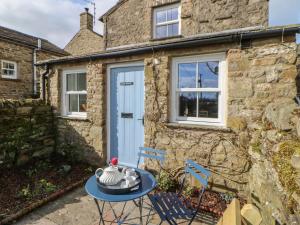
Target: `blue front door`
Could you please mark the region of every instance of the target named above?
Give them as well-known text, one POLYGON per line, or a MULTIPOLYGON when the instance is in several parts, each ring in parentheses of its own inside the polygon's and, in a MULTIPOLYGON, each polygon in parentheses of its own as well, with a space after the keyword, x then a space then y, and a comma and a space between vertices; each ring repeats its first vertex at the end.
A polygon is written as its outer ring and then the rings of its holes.
POLYGON ((144 145, 144 119, 143 121, 144 113, 144 66, 133 66, 129 67, 112 68, 110 72, 110 146, 110 158, 115 157, 119 157, 119 163, 128 166, 136 166, 139 147, 144 145))

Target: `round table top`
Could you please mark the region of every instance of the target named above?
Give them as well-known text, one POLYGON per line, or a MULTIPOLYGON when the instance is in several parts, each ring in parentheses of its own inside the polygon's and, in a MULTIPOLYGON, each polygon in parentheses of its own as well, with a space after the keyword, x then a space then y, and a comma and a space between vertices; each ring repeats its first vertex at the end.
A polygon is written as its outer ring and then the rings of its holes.
POLYGON ((149 172, 141 169, 138 169, 134 168, 140 173, 141 177, 141 184, 139 189, 135 191, 125 194, 116 195, 103 193, 98 187, 95 175, 89 178, 90 179, 86 182, 85 189, 88 194, 95 199, 103 201, 112 202, 121 202, 128 201, 140 198, 146 195, 150 192, 156 187, 157 183, 153 175, 149 172))

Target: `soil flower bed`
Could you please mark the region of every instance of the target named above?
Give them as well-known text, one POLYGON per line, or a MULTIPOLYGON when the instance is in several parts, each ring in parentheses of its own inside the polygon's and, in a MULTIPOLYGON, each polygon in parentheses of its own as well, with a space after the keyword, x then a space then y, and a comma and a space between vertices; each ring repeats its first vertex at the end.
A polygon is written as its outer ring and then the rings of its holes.
POLYGON ((50 196, 53 196, 62 192, 61 194, 69 187, 85 179, 92 175, 94 169, 87 164, 83 163, 69 164, 63 159, 51 159, 53 160, 39 161, 20 168, 10 168, 0 167, 0 224, 4 224, 7 220, 17 214, 21 211, 29 208, 34 209, 37 202, 42 202, 50 196))

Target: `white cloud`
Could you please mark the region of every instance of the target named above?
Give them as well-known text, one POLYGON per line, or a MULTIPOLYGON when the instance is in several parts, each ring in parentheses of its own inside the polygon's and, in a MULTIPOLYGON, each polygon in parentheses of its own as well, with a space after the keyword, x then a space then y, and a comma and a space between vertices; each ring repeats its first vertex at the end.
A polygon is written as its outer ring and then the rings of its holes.
MULTIPOLYGON (((84 11, 84 7, 89 7, 91 12, 93 12, 92 5, 83 0, 34 0, 36 1, 28 0, 1 0, 0 9, 0 25, 6 27, 10 28, 32 35, 47 39, 63 48, 79 29, 79 14, 84 11)), ((114 5, 117 0, 96 0, 96 21, 97 21, 95 29, 98 32, 102 32, 102 28, 97 18, 114 5)))

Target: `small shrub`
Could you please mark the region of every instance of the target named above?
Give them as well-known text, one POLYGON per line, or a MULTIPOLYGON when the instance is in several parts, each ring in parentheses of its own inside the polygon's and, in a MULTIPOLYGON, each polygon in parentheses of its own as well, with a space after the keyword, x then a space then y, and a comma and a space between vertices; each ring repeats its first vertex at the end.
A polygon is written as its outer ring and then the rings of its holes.
POLYGON ((165 171, 161 171, 161 172, 158 176, 157 174, 158 185, 159 189, 166 192, 170 191, 174 191, 178 185, 177 181, 174 179, 173 178, 169 173, 165 171))
POLYGON ((199 188, 190 186, 189 185, 185 187, 183 191, 184 196, 187 197, 197 197, 199 194, 199 188))
POLYGON ((52 184, 53 183, 46 181, 48 180, 43 179, 41 181, 40 179, 38 186, 40 191, 47 193, 50 193, 56 190, 57 189, 56 185, 52 184))
POLYGON ((24 188, 22 188, 18 194, 19 197, 23 197, 29 199, 32 197, 32 194, 30 189, 30 185, 29 184, 24 188))
POLYGON ((231 203, 233 199, 237 197, 235 193, 227 192, 225 193, 220 193, 220 195, 221 199, 225 201, 227 203, 225 204, 229 204, 231 203))

